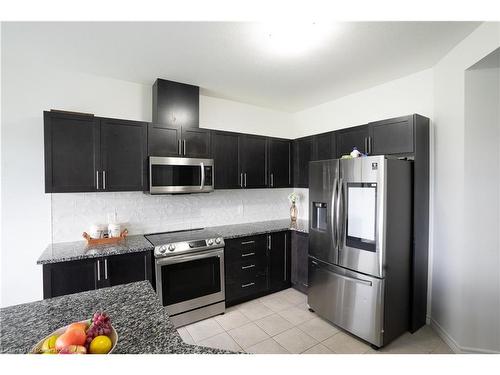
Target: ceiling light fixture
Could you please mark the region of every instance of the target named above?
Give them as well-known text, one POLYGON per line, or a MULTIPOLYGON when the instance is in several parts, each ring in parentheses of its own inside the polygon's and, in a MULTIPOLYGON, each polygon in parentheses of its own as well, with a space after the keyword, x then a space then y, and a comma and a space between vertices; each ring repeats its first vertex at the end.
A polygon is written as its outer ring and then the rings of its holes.
POLYGON ((302 22, 280 22, 276 23, 260 23, 256 24, 256 41, 260 47, 269 53, 283 57, 298 57, 303 55, 310 51, 317 49, 323 45, 331 34, 334 28, 332 23, 302 22))

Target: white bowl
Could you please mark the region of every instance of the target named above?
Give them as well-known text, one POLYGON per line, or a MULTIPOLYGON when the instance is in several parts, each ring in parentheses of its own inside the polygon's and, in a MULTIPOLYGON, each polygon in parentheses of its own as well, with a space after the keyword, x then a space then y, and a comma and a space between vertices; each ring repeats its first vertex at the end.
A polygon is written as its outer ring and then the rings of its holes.
MULTIPOLYGON (((41 340, 35 345, 32 348, 29 353, 32 354, 41 354, 42 350, 41 349, 43 344, 46 339, 53 335, 58 335, 58 336, 63 334, 69 326, 70 325, 66 325, 66 326, 60 328, 54 331, 45 337, 41 340)), ((111 332, 109 336, 112 342, 112 346, 110 350, 107 354, 111 354, 113 351, 118 341, 118 336, 116 331, 112 325, 111 326, 111 332)), ((88 322, 88 320, 84 320, 79 322, 80 323, 84 323, 88 322)))

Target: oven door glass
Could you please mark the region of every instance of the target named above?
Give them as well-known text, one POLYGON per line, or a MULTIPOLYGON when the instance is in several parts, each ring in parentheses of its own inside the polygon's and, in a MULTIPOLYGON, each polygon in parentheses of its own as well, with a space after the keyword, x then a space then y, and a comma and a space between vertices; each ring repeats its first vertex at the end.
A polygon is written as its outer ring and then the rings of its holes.
POLYGON ((221 292, 220 257, 216 256, 204 258, 184 261, 179 263, 168 264, 161 266, 162 298, 164 305, 170 305, 216 293, 221 292))

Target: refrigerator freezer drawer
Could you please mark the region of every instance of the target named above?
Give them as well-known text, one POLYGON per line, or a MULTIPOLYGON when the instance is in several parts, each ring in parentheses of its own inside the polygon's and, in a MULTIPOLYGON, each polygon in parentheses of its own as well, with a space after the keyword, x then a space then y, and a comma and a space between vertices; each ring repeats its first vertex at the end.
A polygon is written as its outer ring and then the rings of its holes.
POLYGON ((383 279, 378 279, 361 274, 333 265, 322 262, 309 256, 309 279, 308 304, 317 314, 349 332, 379 347, 383 346, 383 293, 384 283, 383 279))

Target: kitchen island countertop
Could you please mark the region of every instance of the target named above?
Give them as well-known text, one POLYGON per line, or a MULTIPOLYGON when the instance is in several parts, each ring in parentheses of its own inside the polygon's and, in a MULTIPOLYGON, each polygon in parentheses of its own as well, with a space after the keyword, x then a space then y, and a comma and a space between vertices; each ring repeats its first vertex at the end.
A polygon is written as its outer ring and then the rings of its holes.
POLYGON ((0 309, 0 353, 20 354, 27 353, 37 342, 57 329, 73 322, 90 318, 97 311, 106 312, 110 316, 112 324, 118 335, 118 342, 112 354, 214 354, 231 353, 227 351, 188 344, 184 343, 171 322, 165 310, 148 281, 139 282, 58 297, 35 302, 8 307, 0 309))

